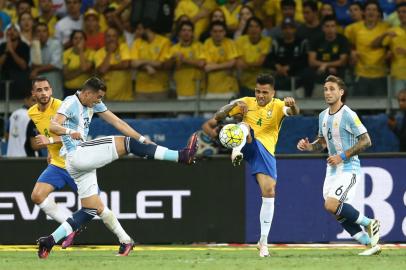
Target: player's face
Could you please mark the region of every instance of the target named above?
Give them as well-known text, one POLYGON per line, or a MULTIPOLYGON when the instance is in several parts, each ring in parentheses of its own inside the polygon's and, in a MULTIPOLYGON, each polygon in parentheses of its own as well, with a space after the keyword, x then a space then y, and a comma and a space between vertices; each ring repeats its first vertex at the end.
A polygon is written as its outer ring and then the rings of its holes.
POLYGON ((37 81, 33 86, 32 92, 33 98, 34 96, 37 102, 38 103, 42 105, 47 105, 50 101, 50 99, 52 95, 52 89, 48 82, 49 81, 37 81))
POLYGON ((332 105, 338 103, 336 102, 340 102, 341 98, 344 93, 344 90, 339 88, 340 87, 336 84, 338 83, 330 82, 328 82, 324 84, 324 94, 325 100, 328 105, 332 105))
POLYGON ((398 98, 399 108, 401 110, 406 111, 406 93, 402 93, 404 94, 399 94, 398 98))
POLYGON ((274 88, 269 84, 260 85, 262 84, 256 84, 255 92, 255 96, 257 101, 257 104, 262 107, 262 106, 266 106, 272 99, 275 93, 274 88))
POLYGON ((84 98, 83 102, 86 106, 91 108, 97 104, 101 102, 105 95, 105 92, 101 90, 97 91, 98 92, 89 90, 84 92, 84 98))

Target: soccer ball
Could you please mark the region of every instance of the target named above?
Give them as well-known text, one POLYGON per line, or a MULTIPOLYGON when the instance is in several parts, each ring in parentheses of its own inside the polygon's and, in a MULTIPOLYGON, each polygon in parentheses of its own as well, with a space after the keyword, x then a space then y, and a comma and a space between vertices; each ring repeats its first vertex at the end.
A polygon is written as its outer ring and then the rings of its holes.
POLYGON ((227 148, 231 149, 236 147, 240 145, 242 143, 244 136, 243 132, 239 125, 233 124, 226 124, 221 130, 219 134, 219 139, 222 145, 227 148))

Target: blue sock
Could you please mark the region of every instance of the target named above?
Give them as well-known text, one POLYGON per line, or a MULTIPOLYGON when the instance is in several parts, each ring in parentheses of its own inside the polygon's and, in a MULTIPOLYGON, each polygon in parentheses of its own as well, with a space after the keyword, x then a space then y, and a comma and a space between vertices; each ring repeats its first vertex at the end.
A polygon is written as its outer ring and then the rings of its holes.
POLYGON ((150 159, 164 160, 177 162, 179 155, 179 151, 171 150, 167 148, 158 145, 150 144, 145 144, 141 143, 134 139, 130 137, 126 137, 126 142, 125 144, 127 152, 136 155, 140 157, 144 157, 150 159))
POLYGON ((353 238, 357 240, 360 244, 366 245, 370 244, 371 241, 369 236, 364 232, 360 232, 353 236, 353 238))
POLYGON ((347 220, 346 219, 342 220, 338 219, 340 220, 338 220, 341 225, 344 229, 346 231, 352 236, 353 236, 362 231, 362 229, 359 224, 354 223, 347 220))
POLYGON ((87 223, 93 219, 97 214, 97 210, 96 209, 88 208, 81 208, 81 209, 77 211, 69 218, 56 229, 52 234, 53 237, 55 242, 56 243, 62 239, 67 236, 72 232, 77 230, 83 225, 87 223))
POLYGON ((354 207, 349 204, 345 203, 341 203, 343 204, 340 204, 338 208, 337 207, 336 215, 346 219, 348 221, 354 223, 356 223, 357 220, 360 215, 360 214, 354 207))

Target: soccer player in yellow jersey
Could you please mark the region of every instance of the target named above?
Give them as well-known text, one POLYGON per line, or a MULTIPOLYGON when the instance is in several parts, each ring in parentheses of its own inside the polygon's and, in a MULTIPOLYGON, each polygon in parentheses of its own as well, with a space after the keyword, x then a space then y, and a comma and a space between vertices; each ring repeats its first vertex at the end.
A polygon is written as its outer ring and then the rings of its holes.
MULTIPOLYGON (((56 135, 50 131, 50 125, 51 119, 57 112, 63 101, 52 97, 52 89, 48 81, 44 78, 36 78, 32 84, 32 95, 37 99, 37 104, 31 107, 28 112, 29 116, 33 121, 41 135, 36 136, 35 140, 38 146, 48 147, 48 166, 39 177, 32 192, 31 199, 36 204, 49 216, 59 223, 63 223, 71 215, 66 211, 62 211, 55 202, 47 196, 55 190, 59 190, 67 185, 77 193, 77 186, 65 168, 65 160, 58 154, 62 146, 61 137, 56 135)), ((99 215, 108 229, 116 235, 120 242, 120 247, 118 255, 127 256, 132 249, 134 242, 123 229, 112 211, 105 206, 104 209, 99 215)), ((72 244, 77 232, 76 230, 66 237, 65 241, 61 244, 64 249, 72 244)))
POLYGON ((242 115, 242 121, 239 125, 243 131, 244 135, 244 139, 240 146, 233 149, 231 157, 234 165, 239 165, 243 158, 247 161, 250 166, 251 174, 255 175, 257 181, 260 187, 262 195, 262 204, 260 214, 261 237, 258 243, 259 255, 264 258, 270 255, 267 247, 268 235, 270 230, 274 212, 274 204, 276 180, 277 179, 276 162, 274 154, 281 124, 285 116, 293 115, 297 115, 299 111, 294 99, 290 97, 286 97, 284 101, 274 98, 275 93, 273 76, 266 74, 260 74, 257 78, 255 93, 255 97, 245 97, 234 101, 220 109, 215 115, 215 118, 218 122, 228 116, 242 115))

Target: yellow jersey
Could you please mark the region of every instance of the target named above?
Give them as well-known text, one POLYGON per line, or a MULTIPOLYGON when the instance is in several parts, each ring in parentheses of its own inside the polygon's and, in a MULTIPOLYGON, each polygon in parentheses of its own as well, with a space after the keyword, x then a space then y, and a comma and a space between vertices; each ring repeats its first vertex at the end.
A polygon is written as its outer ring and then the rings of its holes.
MULTIPOLYGON (((203 71, 193 66, 187 65, 182 65, 180 68, 176 67, 173 75, 176 86, 176 91, 178 96, 184 96, 182 97, 192 96, 196 95, 195 83, 196 80, 200 80, 203 86, 203 71)), ((199 42, 194 42, 189 46, 185 47, 178 43, 172 46, 169 50, 168 59, 176 56, 180 54, 186 59, 195 60, 199 60, 203 59, 202 48, 202 44, 199 42)))
POLYGON ((230 29, 236 29, 238 26, 239 20, 239 15, 242 5, 240 4, 230 12, 226 7, 226 5, 224 5, 220 6, 220 8, 223 12, 224 13, 227 26, 230 29))
MULTIPOLYGON (((248 35, 244 35, 239 37, 236 41, 237 47, 241 56, 246 63, 254 63, 258 61, 262 57, 266 56, 270 52, 271 42, 271 38, 267 37, 262 37, 260 41, 256 44, 251 43, 248 35)), ((256 78, 263 68, 261 67, 252 67, 243 70, 240 76, 241 85, 249 88, 254 89, 256 84, 256 78)))
MULTIPOLYGON (((211 13, 217 6, 216 0, 204 0, 200 6, 192 0, 180 0, 176 7, 175 12, 175 20, 178 20, 181 16, 185 15, 189 17, 190 19, 194 17, 199 13, 202 8, 207 9, 211 13)), ((208 16, 198 20, 195 24, 194 31, 194 35, 195 39, 198 39, 208 26, 209 22, 208 16)))
POLYGON ((378 48, 376 49, 371 47, 372 42, 379 36, 383 34, 389 27, 388 23, 379 22, 374 28, 370 29, 366 27, 364 21, 359 21, 361 22, 354 23, 345 33, 350 42, 355 48, 358 55, 358 59, 356 64, 355 69, 356 76, 359 76, 369 78, 377 78, 386 76, 385 49, 383 48, 378 48))
MULTIPOLYGON (((283 109, 285 105, 283 101, 275 98, 272 99, 266 106, 262 107, 258 105, 255 97, 245 97, 237 100, 247 103, 248 111, 243 117, 242 121, 248 124, 254 132, 256 139, 261 142, 264 147, 273 155, 274 155, 279 133, 282 122, 285 116, 283 109)), ((240 108, 237 106, 230 111, 229 115, 231 116, 241 114, 240 108)))
MULTIPOLYGON (((60 99, 51 98, 50 104, 47 109, 43 112, 38 109, 38 103, 29 108, 28 113, 29 117, 34 123, 39 133, 47 137, 55 137, 59 136, 55 134, 50 131, 50 121, 53 116, 57 113, 57 111, 62 103, 60 99)), ((51 164, 64 169, 65 167, 65 161, 59 154, 60 148, 62 147, 62 143, 57 143, 53 144, 46 145, 51 158, 51 164)))
MULTIPOLYGON (((214 63, 224 63, 230 61, 239 57, 239 53, 233 40, 225 38, 220 45, 221 46, 216 46, 211 38, 206 40, 203 46, 204 58, 207 64, 214 63)), ((234 69, 228 70, 220 70, 209 72, 207 76, 207 93, 212 93, 219 94, 223 93, 236 92, 238 89, 238 85, 235 74, 234 69)))
POLYGON ((388 30, 394 32, 395 32, 396 36, 392 38, 386 37, 383 42, 384 45, 389 47, 392 54, 391 69, 391 74, 395 79, 404 80, 406 79, 406 56, 400 53, 399 53, 398 49, 406 50, 406 30, 401 27, 394 27, 388 30))
MULTIPOLYGON (((63 66, 69 70, 72 70, 80 68, 80 56, 73 51, 73 48, 70 48, 63 52, 63 66)), ((77 89, 81 88, 84 82, 89 78, 90 74, 88 73, 82 73, 82 74, 78 76, 75 78, 69 80, 65 79, 64 86, 69 89, 77 89)), ((86 59, 87 60, 92 63, 94 62, 94 51, 89 49, 86 49, 84 54, 86 59)))
MULTIPOLYGON (((110 70, 102 76, 106 84, 107 88, 106 95, 106 99, 109 100, 124 101, 133 100, 133 96, 131 76, 131 70, 110 70)), ((119 48, 110 59, 110 64, 113 65, 120 63, 121 61, 125 61, 130 60, 130 55, 128 47, 126 43, 120 43, 119 48)), ((106 51, 104 47, 96 52, 94 56, 95 62, 96 67, 99 67, 103 62, 106 56, 106 51)))
MULTIPOLYGON (((169 39, 163 36, 156 34, 152 42, 148 42, 140 38, 135 40, 132 46, 131 51, 131 58, 135 60, 150 60, 164 62, 167 58, 168 54, 171 44, 169 39)), ((150 75, 144 70, 137 70, 136 75, 136 93, 161 93, 167 91, 169 87, 169 76, 167 70, 158 69, 154 74, 150 75)))

